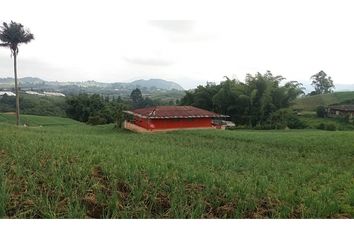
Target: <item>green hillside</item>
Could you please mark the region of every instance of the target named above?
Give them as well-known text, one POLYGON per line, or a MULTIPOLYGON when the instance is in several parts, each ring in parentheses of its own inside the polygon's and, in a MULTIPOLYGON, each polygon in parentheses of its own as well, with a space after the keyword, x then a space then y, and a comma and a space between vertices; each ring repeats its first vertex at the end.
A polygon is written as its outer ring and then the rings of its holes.
POLYGON ((18 128, 8 122, 13 122, 13 116, 0 114, 0 217, 9 218, 220 218, 354 218, 353 148, 354 132, 347 131, 333 132, 313 130, 263 131, 239 131, 199 130, 149 134, 137 134, 126 131, 115 130, 112 125, 97 126, 93 127, 63 118, 24 116, 32 125, 42 125, 43 127, 18 128))
MULTIPOLYGON (((20 117, 20 121, 21 125, 26 124, 31 127, 38 126, 56 126, 75 125, 82 125, 82 123, 76 121, 69 118, 55 117, 44 116, 26 115, 21 115, 20 117)), ((16 115, 13 113, 0 113, 0 123, 16 124, 16 115)))
POLYGON ((332 104, 341 103, 341 102, 354 99, 354 91, 350 92, 336 92, 328 94, 317 95, 311 96, 307 96, 300 98, 296 100, 293 106, 294 109, 299 109, 307 111, 313 111, 315 110, 317 106, 327 106, 332 104))

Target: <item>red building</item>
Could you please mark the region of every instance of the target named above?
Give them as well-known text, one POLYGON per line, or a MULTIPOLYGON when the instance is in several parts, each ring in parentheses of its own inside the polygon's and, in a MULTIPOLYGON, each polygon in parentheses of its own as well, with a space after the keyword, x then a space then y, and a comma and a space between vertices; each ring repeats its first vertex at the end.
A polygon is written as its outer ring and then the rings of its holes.
POLYGON ((156 107, 152 107, 132 110, 130 111, 124 111, 126 116, 125 127, 126 128, 136 131, 147 131, 170 130, 179 129, 202 128, 211 128, 215 127, 213 124, 213 119, 221 119, 229 116, 219 114, 202 109, 191 106, 158 106, 156 107))

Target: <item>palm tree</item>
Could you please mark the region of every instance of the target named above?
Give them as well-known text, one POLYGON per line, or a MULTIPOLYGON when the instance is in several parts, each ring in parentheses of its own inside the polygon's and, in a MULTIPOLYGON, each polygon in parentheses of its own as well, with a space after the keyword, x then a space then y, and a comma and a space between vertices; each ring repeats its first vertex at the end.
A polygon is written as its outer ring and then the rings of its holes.
POLYGON ((19 94, 18 90, 17 69, 17 56, 19 51, 18 46, 22 43, 28 44, 32 39, 33 41, 34 37, 33 34, 28 30, 24 29, 24 25, 11 21, 9 24, 4 22, 2 27, 1 25, 0 28, 0 46, 6 47, 10 48, 11 52, 11 54, 14 58, 14 77, 15 81, 16 101, 16 121, 17 127, 19 124, 19 94))

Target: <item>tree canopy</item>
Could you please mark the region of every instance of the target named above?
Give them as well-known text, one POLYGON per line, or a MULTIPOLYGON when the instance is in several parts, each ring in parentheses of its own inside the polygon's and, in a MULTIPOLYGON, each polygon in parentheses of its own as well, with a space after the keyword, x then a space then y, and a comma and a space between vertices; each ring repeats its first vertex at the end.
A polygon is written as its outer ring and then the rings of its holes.
POLYGON ((130 95, 130 99, 132 100, 132 105, 133 109, 142 108, 152 106, 159 105, 159 103, 155 101, 154 101, 148 97, 143 98, 141 90, 138 88, 137 88, 133 90, 130 95))
POLYGON ((113 123, 117 118, 117 114, 121 114, 122 110, 126 108, 125 104, 119 98, 117 99, 111 100, 106 97, 101 96, 97 94, 90 95, 86 94, 80 94, 76 96, 71 96, 66 99, 67 108, 66 109, 66 113, 69 117, 82 122, 86 122, 93 125, 102 124, 113 123))
POLYGON ((144 107, 144 100, 142 96, 141 90, 138 88, 135 89, 131 92, 130 97, 132 101, 133 105, 133 108, 137 108, 144 107))
POLYGON ((328 76, 325 72, 321 70, 321 71, 315 74, 311 77, 312 81, 311 85, 315 88, 315 90, 312 94, 312 95, 317 94, 322 94, 329 93, 333 92, 333 88, 335 87, 332 80, 330 76, 328 76))
POLYGON ((265 124, 271 121, 271 115, 281 108, 287 108, 293 100, 303 93, 302 84, 295 81, 288 82, 281 86, 280 84, 285 78, 279 75, 275 77, 269 70, 265 74, 257 73, 255 75, 247 74, 245 82, 241 82, 235 79, 226 78, 226 80, 217 85, 208 83, 206 86, 198 86, 195 90, 187 91, 185 97, 182 98, 180 104, 183 105, 190 105, 213 111, 231 116, 231 120, 239 124, 244 124, 252 126, 265 124))
POLYGON ((9 47, 14 55, 18 53, 18 48, 19 44, 25 43, 26 44, 33 40, 34 38, 33 34, 28 30, 25 29, 23 25, 12 21, 9 24, 5 22, 4 21, 3 26, 0 26, 0 42, 1 40, 0 46, 7 47, 9 47))

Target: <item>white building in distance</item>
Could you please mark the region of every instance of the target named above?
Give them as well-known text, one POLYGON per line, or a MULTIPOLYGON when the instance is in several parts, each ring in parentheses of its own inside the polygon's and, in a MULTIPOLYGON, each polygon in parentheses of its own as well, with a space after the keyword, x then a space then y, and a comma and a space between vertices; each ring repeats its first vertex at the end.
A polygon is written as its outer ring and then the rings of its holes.
POLYGON ((3 95, 11 96, 15 96, 17 95, 12 92, 8 91, 0 91, 0 96, 5 96, 3 95))

